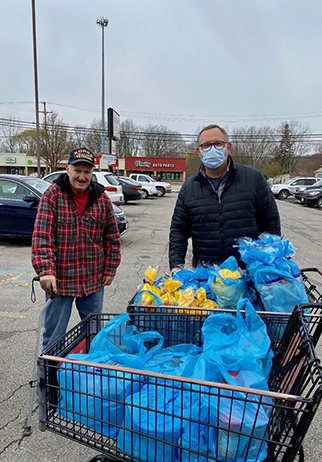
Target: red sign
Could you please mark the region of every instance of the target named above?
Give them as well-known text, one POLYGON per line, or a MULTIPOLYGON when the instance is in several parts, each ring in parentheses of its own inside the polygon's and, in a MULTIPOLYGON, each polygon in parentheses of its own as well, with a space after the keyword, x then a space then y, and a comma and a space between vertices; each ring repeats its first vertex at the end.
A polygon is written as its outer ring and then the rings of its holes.
POLYGON ((171 172, 184 172, 186 169, 186 158, 178 158, 166 157, 168 158, 160 157, 125 157, 125 170, 142 171, 148 171, 171 172))

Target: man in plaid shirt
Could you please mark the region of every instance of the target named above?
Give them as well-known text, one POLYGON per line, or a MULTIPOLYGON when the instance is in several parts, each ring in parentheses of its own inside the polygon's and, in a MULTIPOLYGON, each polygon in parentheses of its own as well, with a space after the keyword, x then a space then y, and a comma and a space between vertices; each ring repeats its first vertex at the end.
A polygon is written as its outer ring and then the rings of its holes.
POLYGON ((71 151, 65 174, 61 174, 45 192, 40 201, 34 228, 32 242, 32 263, 36 272, 40 277, 40 283, 47 297, 54 292, 55 297, 45 314, 44 324, 43 350, 66 333, 74 299, 81 319, 92 313, 102 313, 104 286, 109 286, 112 282, 121 259, 120 244, 120 237, 112 205, 102 185, 92 181, 94 166, 94 155, 86 147, 71 151))

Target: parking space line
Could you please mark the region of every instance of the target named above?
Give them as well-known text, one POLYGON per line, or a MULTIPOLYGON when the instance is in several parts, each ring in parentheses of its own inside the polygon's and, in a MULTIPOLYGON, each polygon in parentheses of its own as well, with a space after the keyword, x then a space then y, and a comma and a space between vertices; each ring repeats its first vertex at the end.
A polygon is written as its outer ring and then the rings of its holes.
POLYGON ((29 283, 22 280, 26 277, 27 273, 22 273, 14 274, 10 273, 8 274, 1 274, 0 277, 0 285, 12 283, 16 286, 27 286, 30 284, 29 283))
POLYGON ((27 316, 23 314, 17 313, 6 311, 0 311, 0 317, 13 318, 26 318, 27 316))

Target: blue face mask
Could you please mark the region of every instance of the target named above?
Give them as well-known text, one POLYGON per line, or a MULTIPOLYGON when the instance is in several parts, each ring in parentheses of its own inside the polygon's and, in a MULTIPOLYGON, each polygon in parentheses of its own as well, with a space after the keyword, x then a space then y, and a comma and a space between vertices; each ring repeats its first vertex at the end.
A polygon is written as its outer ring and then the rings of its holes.
POLYGON ((225 162, 226 158, 225 153, 226 149, 225 148, 219 149, 214 146, 211 146, 211 148, 205 152, 204 150, 201 150, 202 156, 202 162, 207 168, 212 169, 216 169, 220 167, 225 162))

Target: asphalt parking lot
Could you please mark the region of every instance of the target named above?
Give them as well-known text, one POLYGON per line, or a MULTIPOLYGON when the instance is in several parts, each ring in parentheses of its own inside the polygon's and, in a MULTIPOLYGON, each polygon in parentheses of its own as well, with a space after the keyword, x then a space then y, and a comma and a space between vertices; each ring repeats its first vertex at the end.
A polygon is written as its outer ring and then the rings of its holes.
MULTIPOLYGON (((29 400, 29 382, 31 378, 39 313, 43 305, 43 294, 40 288, 36 286, 37 301, 33 304, 30 299, 31 281, 34 275, 30 260, 30 241, 20 242, 0 239, 0 309, 1 325, 0 330, 1 386, 0 409, 1 413, 0 436, 0 460, 4 462, 55 462, 67 460, 71 462, 87 461, 98 453, 76 443, 48 432, 40 432, 37 423, 37 406, 35 402, 32 422, 33 428, 31 436, 23 437, 24 422, 27 415, 29 400)), ((170 221, 177 193, 175 192, 162 198, 153 198, 135 203, 124 205, 123 208, 129 220, 129 230, 122 238, 122 262, 112 286, 105 291, 104 310, 113 313, 125 311, 128 303, 135 293, 144 276, 147 265, 158 266, 160 276, 168 270, 168 237, 170 221)), ((321 233, 322 210, 307 208, 292 200, 277 201, 281 215, 283 236, 291 241, 296 248, 295 261, 302 267, 322 267, 321 233)), ((322 460, 322 440, 321 411, 320 408, 310 428, 304 444, 306 459, 315 462, 322 460)), ((71 320, 71 326, 79 322, 75 313, 71 320)), ((317 278, 314 282, 322 289, 322 281, 317 278)), ((318 351, 320 357, 321 350, 320 345, 318 351)))

